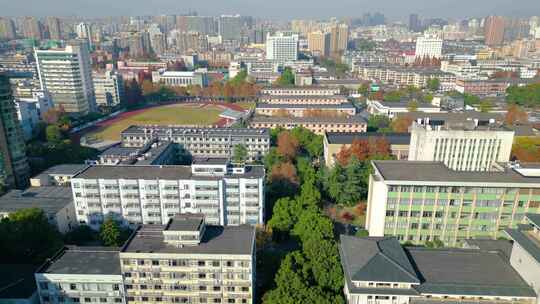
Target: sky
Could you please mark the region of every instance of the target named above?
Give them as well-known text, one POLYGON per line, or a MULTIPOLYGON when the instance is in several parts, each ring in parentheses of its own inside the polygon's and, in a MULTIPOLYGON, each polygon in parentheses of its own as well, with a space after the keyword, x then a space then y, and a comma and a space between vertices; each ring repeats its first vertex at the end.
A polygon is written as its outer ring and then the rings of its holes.
POLYGON ((71 16, 75 15, 87 17, 108 16, 126 16, 172 14, 181 14, 191 11, 196 11, 201 15, 239 14, 271 19, 277 19, 284 20, 296 18, 322 19, 332 17, 360 17, 363 13, 379 11, 383 13, 392 20, 406 20, 409 13, 416 13, 428 17, 445 17, 458 19, 465 17, 479 17, 494 14, 509 16, 521 16, 540 15, 540 0, 0 0, 0 15, 9 16, 22 16, 26 15, 41 16, 53 15, 58 16, 71 16))

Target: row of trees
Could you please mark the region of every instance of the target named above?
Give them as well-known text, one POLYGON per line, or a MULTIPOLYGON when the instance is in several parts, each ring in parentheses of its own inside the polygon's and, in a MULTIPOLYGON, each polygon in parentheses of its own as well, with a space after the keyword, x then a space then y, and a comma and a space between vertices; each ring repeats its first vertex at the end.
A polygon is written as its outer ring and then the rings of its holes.
POLYGON ((317 170, 318 160, 322 154, 322 138, 303 128, 296 128, 290 131, 280 130, 272 130, 273 142, 275 146, 265 160, 265 164, 270 171, 269 180, 269 185, 281 184, 285 182, 293 185, 294 191, 283 191, 283 187, 270 187, 268 191, 275 192, 270 196, 275 202, 273 206, 273 214, 267 225, 273 233, 276 241, 282 242, 293 241, 299 245, 297 249, 285 255, 275 276, 273 288, 263 296, 263 303, 272 304, 315 303, 345 303, 341 292, 343 279, 343 275, 339 259, 337 245, 335 241, 333 223, 322 211, 322 194, 318 191, 321 187, 317 170))
POLYGON ((510 86, 506 91, 507 94, 506 99, 508 103, 510 103, 528 107, 540 107, 540 83, 534 83, 522 87, 516 86, 510 86))

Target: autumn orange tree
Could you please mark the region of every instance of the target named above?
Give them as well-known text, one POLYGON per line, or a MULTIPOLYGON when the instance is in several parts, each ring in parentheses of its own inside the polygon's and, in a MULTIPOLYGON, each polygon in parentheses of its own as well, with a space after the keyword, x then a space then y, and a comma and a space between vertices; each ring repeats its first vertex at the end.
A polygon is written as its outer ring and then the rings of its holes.
POLYGON ((505 124, 509 125, 524 124, 528 122, 528 116, 527 112, 522 109, 522 108, 515 104, 513 104, 508 107, 507 112, 505 116, 505 124))
POLYGON ((414 120, 412 117, 406 115, 404 116, 399 116, 395 118, 394 119, 391 123, 390 125, 391 129, 395 132, 402 133, 406 133, 414 120))
POLYGON ((366 140, 364 139, 354 139, 350 146, 343 146, 340 151, 336 156, 337 160, 342 166, 346 166, 354 155, 359 161, 363 161, 376 156, 381 156, 385 157, 390 156, 390 145, 388 141, 385 137, 371 137, 366 140))
POLYGON ((512 160, 518 160, 522 162, 540 162, 540 137, 516 137, 513 144, 512 149, 512 160))
POLYGON ((296 157, 299 147, 299 143, 297 139, 288 131, 283 131, 278 135, 277 144, 277 149, 278 153, 290 161, 296 157))

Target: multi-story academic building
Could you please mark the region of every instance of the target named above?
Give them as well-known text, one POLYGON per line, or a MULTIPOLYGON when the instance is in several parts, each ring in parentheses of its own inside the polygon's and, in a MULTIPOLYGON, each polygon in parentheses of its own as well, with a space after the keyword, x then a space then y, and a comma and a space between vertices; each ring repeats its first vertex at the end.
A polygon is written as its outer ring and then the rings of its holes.
POLYGON ((215 303, 254 304, 255 272, 255 227, 249 226, 224 227, 206 226, 203 218, 199 215, 185 215, 173 219, 165 225, 144 225, 126 242, 120 253, 121 267, 124 277, 128 303, 215 303))
POLYGON ((316 86, 303 86, 301 87, 277 87, 265 88, 261 90, 261 94, 266 95, 292 96, 296 95, 305 96, 337 95, 341 93, 339 88, 322 87, 316 86))
POLYGON ((36 271, 35 276, 37 287, 39 302, 43 304, 78 303, 99 303, 108 304, 113 303, 122 304, 126 303, 125 292, 121 270, 118 249, 113 247, 76 247, 72 248, 65 248, 50 259, 36 271))
POLYGON ((523 165, 516 167, 500 167, 499 171, 481 172, 453 171, 440 162, 404 161, 373 161, 374 173, 370 176, 366 225, 370 236, 394 236, 401 241, 408 241, 419 244, 429 241, 439 240, 450 246, 458 245, 462 239, 479 238, 498 239, 506 228, 513 228, 523 220, 525 213, 540 214, 540 169, 523 165))
POLYGON ((103 166, 92 166, 74 176, 71 181, 77 220, 82 224, 86 224, 97 230, 106 216, 113 216, 125 225, 144 224, 163 224, 176 215, 186 213, 199 213, 204 214, 208 223, 214 225, 262 224, 264 220, 264 180, 265 174, 263 166, 232 166, 224 159, 195 160, 192 166, 135 166, 131 165, 103 166))
POLYGON ((231 227, 223 227, 206 225, 204 217, 198 214, 176 216, 165 224, 140 225, 121 248, 105 247, 80 247, 64 248, 36 271, 35 277, 39 302, 43 304, 78 303, 100 303, 104 304, 117 303, 215 303, 254 304, 255 270, 255 227, 246 225, 231 227))
POLYGON ((289 116, 298 117, 321 116, 352 116, 356 115, 357 111, 356 107, 350 103, 338 104, 271 104, 259 103, 255 109, 255 113, 259 115, 274 116, 289 116))
POLYGON ((349 102, 346 96, 340 95, 331 95, 309 96, 293 95, 289 96, 281 95, 264 95, 259 97, 259 102, 263 103, 274 104, 292 104, 313 105, 320 104, 337 105, 347 103, 349 102))
POLYGON ((64 49, 35 50, 35 55, 37 63, 41 89, 49 91, 54 102, 55 106, 64 108, 67 113, 77 115, 85 115, 96 110, 96 103, 93 84, 90 57, 87 42, 80 40, 76 40, 68 43, 64 49))
POLYGON ((402 247, 397 239, 390 237, 368 237, 364 238, 342 235, 339 249, 345 280, 344 294, 348 304, 436 304, 440 303, 485 304, 535 304, 537 296, 534 291, 502 255, 499 251, 494 250, 446 248, 442 249, 431 249, 420 247, 402 247))
POLYGON ((420 124, 413 122, 411 129, 410 147, 408 159, 414 161, 441 161, 452 170, 463 171, 490 171, 495 163, 509 161, 513 142, 514 131, 505 129, 496 125, 481 126, 472 124, 469 127, 464 125, 453 125, 449 124, 442 126, 433 126, 429 124, 420 124))
POLYGON ((168 141, 180 144, 182 149, 183 148, 196 157, 211 157, 216 158, 225 157, 232 157, 235 145, 245 145, 248 151, 248 157, 252 160, 260 159, 270 150, 270 134, 268 129, 246 129, 224 128, 200 128, 178 127, 154 126, 131 126, 121 133, 123 147, 143 147, 148 143, 156 140, 163 141, 168 141))
POLYGON ((296 127, 303 127, 319 135, 322 135, 326 132, 338 132, 342 133, 355 132, 365 132, 367 129, 367 123, 366 119, 359 115, 351 116, 332 116, 310 117, 289 117, 269 116, 255 115, 250 122, 250 127, 255 128, 276 128, 280 127, 286 129, 292 129, 296 127))

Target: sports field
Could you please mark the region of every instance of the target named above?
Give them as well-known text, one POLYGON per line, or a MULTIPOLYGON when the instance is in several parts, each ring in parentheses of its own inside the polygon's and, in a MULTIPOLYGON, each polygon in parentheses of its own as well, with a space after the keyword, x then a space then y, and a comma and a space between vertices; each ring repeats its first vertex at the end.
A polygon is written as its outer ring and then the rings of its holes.
POLYGON ((176 104, 171 105, 156 107, 124 113, 117 117, 103 122, 97 128, 86 135, 88 140, 96 140, 115 141, 120 140, 120 133, 125 129, 131 125, 149 125, 212 125, 218 123, 219 119, 219 115, 226 108, 220 105, 198 104, 176 104))

